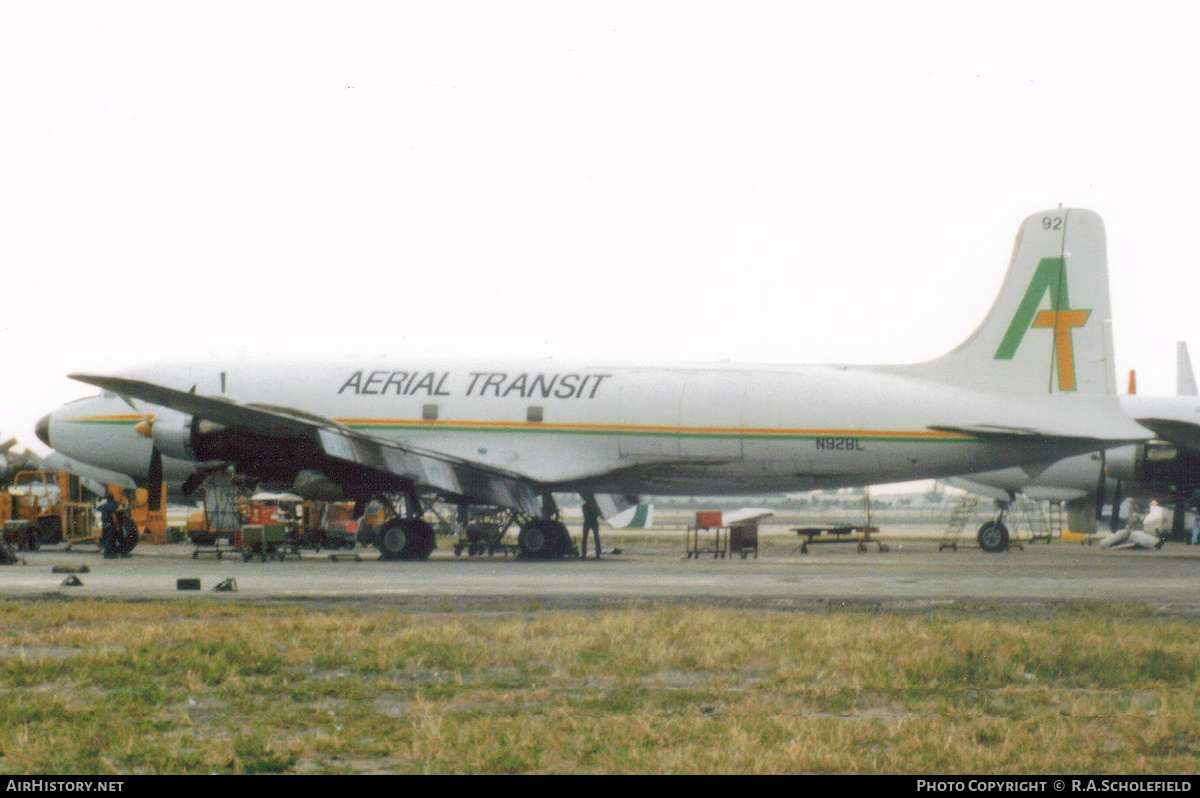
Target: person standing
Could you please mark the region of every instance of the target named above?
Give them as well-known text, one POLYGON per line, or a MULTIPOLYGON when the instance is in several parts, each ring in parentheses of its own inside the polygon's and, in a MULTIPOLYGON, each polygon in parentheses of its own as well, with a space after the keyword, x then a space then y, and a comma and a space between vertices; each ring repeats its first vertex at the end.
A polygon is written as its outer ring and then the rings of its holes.
POLYGON ((594 536, 595 540, 596 560, 601 558, 599 527, 599 522, 601 515, 599 508, 592 496, 585 494, 583 505, 583 523, 582 558, 586 558, 587 552, 589 530, 594 536))
POLYGON ((110 491, 105 496, 105 500, 98 508, 101 518, 101 528, 102 534, 101 538, 103 555, 105 559, 114 559, 120 556, 121 547, 117 515, 120 506, 110 491))

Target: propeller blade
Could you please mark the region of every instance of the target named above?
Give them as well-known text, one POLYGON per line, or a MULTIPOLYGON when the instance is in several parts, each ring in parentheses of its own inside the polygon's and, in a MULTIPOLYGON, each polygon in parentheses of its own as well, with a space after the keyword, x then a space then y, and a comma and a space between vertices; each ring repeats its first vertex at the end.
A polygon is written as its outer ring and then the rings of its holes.
POLYGON ((1122 501, 1122 480, 1117 480, 1114 492, 1112 513, 1110 519, 1110 531, 1114 533, 1118 531, 1119 523, 1120 508, 1122 501))
POLYGON ((182 491, 185 496, 191 496, 204 482, 209 474, 202 472, 195 472, 186 479, 182 486, 182 491))
POLYGON ((163 465, 161 453, 156 446, 152 446, 148 483, 148 509, 154 513, 161 509, 163 473, 163 465))
POLYGON ((135 426, 135 430, 144 437, 153 439, 153 426, 154 416, 138 408, 128 396, 120 395, 120 398, 136 413, 144 419, 135 426))
POLYGON ((1105 450, 1100 450, 1100 463, 1099 476, 1096 488, 1096 499, 1095 512, 1097 521, 1102 520, 1102 512, 1106 497, 1107 481, 1105 450))

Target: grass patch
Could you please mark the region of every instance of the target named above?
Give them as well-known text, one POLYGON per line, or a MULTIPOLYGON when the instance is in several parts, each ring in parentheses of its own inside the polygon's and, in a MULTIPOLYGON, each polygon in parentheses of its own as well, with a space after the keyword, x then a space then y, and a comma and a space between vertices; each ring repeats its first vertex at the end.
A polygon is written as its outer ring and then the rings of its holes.
POLYGON ((523 773, 527 772, 714 773, 864 772, 1009 773, 1082 772, 1195 773, 1200 756, 1200 624, 1190 619, 1161 619, 1133 607, 1068 607, 1021 619, 1013 612, 871 612, 856 609, 793 613, 672 606, 578 612, 524 610, 512 613, 363 611, 184 603, 0 602, 0 771, 7 773, 523 773))

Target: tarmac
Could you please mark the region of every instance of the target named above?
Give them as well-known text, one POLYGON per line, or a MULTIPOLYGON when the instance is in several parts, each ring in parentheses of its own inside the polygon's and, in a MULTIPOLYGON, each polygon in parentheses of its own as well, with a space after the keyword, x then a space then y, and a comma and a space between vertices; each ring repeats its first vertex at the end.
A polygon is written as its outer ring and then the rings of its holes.
POLYGON ((1034 608, 1060 604, 1135 603, 1157 613, 1200 617, 1200 548, 1170 542, 1160 550, 1113 551, 1063 540, 1031 544, 999 554, 985 553, 968 540, 960 549, 939 551, 938 539, 888 534, 886 528, 879 539, 887 543, 887 552, 846 542, 814 544, 802 555, 798 539, 785 530, 760 534, 759 557, 687 557, 682 533, 623 534, 601 560, 526 561, 510 557, 455 557, 452 541, 440 540, 438 550, 425 562, 386 562, 372 549, 312 552, 265 562, 229 551, 220 558, 186 544, 140 545, 129 559, 105 560, 92 547, 76 550, 50 549, 21 553, 23 563, 0 567, 0 598, 11 600, 94 598, 128 601, 195 599, 237 602, 351 604, 412 610, 571 609, 651 603, 688 603, 787 610, 848 605, 917 610, 949 606, 1018 605, 1034 608), (199 580, 199 590, 181 590, 179 580, 199 580), (224 582, 237 588, 227 592, 214 589, 224 582))

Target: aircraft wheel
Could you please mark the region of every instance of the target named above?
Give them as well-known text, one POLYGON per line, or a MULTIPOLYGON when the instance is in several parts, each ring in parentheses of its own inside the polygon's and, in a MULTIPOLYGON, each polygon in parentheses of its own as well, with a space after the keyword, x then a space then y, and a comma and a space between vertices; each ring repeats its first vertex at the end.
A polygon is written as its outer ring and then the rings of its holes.
POLYGON ((521 557, 531 559, 550 559, 558 556, 562 550, 562 541, 559 529, 562 525, 552 521, 541 519, 535 519, 523 525, 518 537, 518 545, 521 557))
POLYGON ((379 531, 378 544, 382 558, 386 560, 415 559, 427 559, 436 546, 434 534, 431 526, 422 520, 410 518, 393 519, 382 526, 379 531))
POLYGON ((977 535, 977 540, 980 548, 989 553, 999 553, 1008 550, 1010 541, 1009 533, 1005 525, 1001 522, 988 521, 981 526, 977 535))
POLYGON ((139 541, 139 532, 135 524, 131 520, 126 519, 122 527, 122 533, 119 548, 120 553, 126 555, 130 554, 139 541))
POLYGON ((422 560, 427 560, 436 548, 436 535, 431 525, 421 519, 413 519, 414 528, 410 536, 413 541, 411 555, 407 558, 422 560))
POLYGON ((554 522, 558 539, 558 548, 556 556, 563 558, 569 555, 578 556, 578 551, 575 549, 568 530, 566 526, 560 522, 554 522))
POLYGON ((377 544, 381 554, 381 558, 385 560, 398 560, 409 545, 408 526, 404 523, 406 519, 392 519, 381 527, 377 544))

